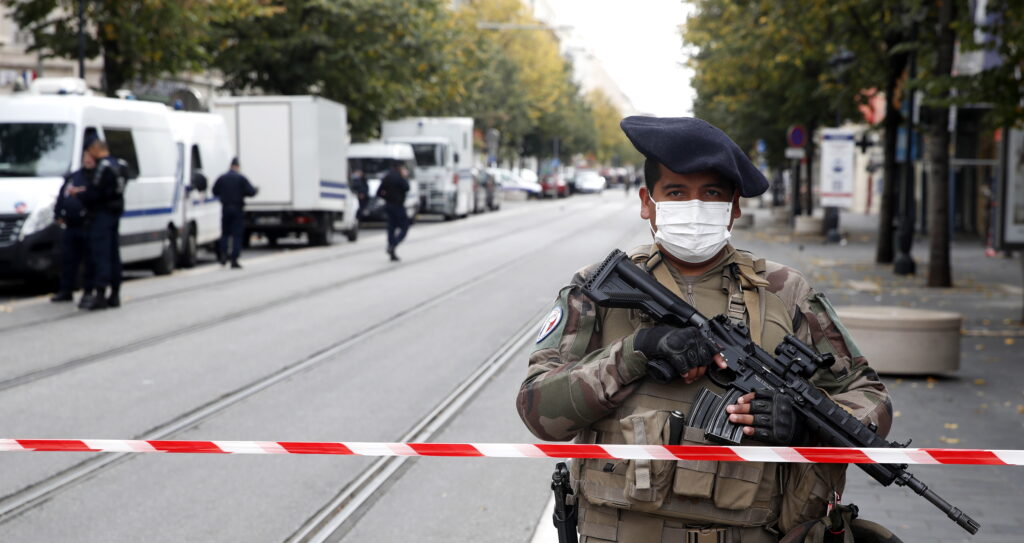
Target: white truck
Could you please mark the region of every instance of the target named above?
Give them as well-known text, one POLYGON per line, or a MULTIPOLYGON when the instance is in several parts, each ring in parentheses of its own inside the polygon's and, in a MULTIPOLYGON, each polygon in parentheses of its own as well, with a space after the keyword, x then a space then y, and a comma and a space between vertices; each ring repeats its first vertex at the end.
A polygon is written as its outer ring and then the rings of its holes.
POLYGON ((246 238, 253 233, 263 234, 271 245, 282 237, 305 233, 311 245, 331 244, 334 231, 342 231, 351 242, 358 236, 357 203, 349 188, 346 158, 349 141, 346 110, 343 105, 315 96, 255 96, 221 98, 214 101, 212 111, 224 117, 242 171, 259 190, 255 197, 247 199, 245 208, 246 238))
POLYGON ((83 142, 87 133, 94 132, 107 142, 112 155, 128 163, 132 175, 125 188, 125 209, 120 224, 121 259, 126 263, 145 264, 159 274, 171 273, 175 267, 177 240, 181 231, 175 213, 183 188, 175 179, 175 147, 166 107, 162 104, 76 95, 51 95, 22 93, 0 98, 0 276, 41 279, 58 275, 60 254, 60 227, 54 223, 54 205, 65 175, 80 168, 83 142))
POLYGON ((180 187, 181 198, 175 207, 176 223, 180 225, 177 248, 178 264, 183 267, 192 267, 196 264, 198 248, 204 246, 214 250, 221 233, 221 206, 219 200, 212 195, 212 185, 216 178, 228 170, 232 156, 226 126, 222 117, 208 113, 174 111, 169 114, 177 155, 176 179, 180 187))
POLYGON ((417 164, 416 177, 419 185, 421 201, 421 212, 443 215, 446 220, 468 216, 473 206, 473 183, 459 183, 459 170, 472 168, 474 159, 473 148, 473 119, 465 117, 416 117, 382 122, 381 136, 387 142, 407 143, 412 145, 417 164))

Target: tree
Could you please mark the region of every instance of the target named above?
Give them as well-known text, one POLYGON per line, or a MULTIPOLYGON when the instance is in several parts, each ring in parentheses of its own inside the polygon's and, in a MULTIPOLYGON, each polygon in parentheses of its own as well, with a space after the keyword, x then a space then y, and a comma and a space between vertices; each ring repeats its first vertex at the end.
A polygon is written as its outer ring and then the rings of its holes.
POLYGON ((601 163, 610 164, 614 163, 621 164, 630 163, 637 164, 642 163, 643 157, 635 149, 620 128, 619 124, 623 116, 622 113, 602 91, 596 89, 587 94, 587 99, 593 115, 595 140, 595 158, 601 163))
MULTIPOLYGON (((103 57, 103 91, 112 97, 116 91, 135 81, 148 81, 165 74, 200 69, 209 59, 205 41, 213 23, 228 21, 239 16, 259 17, 269 13, 263 0, 179 0, 175 1, 139 0, 90 0, 86 5, 86 58, 103 57)), ((29 49, 49 57, 76 58, 78 53, 78 12, 76 0, 1 0, 12 9, 11 14, 18 26, 32 33, 33 42, 29 49)))

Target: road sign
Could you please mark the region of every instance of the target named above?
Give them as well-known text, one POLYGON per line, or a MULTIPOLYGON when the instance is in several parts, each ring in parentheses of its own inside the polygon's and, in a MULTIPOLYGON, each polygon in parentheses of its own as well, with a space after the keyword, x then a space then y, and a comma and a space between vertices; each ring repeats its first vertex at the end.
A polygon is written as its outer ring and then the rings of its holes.
POLYGON ((1004 131, 1003 176, 998 208, 999 216, 997 234, 1000 248, 1008 250, 1024 248, 1024 131, 1016 130, 1004 131))
POLYGON ((805 158, 806 154, 804 148, 800 147, 790 147, 785 150, 785 158, 790 159, 801 160, 805 158))
POLYGON ((787 131, 787 141, 790 147, 804 147, 807 139, 807 130, 803 125, 797 124, 789 127, 787 131))
POLYGON ((855 134, 850 131, 841 129, 827 128, 823 130, 821 152, 820 170, 821 188, 821 206, 828 207, 851 208, 853 203, 855 134))

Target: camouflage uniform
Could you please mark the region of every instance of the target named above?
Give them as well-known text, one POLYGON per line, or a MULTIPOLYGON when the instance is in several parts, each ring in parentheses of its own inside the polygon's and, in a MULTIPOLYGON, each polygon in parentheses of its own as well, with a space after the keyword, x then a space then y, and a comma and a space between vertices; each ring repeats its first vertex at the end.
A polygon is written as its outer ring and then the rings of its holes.
MULTIPOLYGON (((778 464, 695 461, 627 461, 586 460, 573 462, 574 483, 580 489, 580 531, 584 541, 773 541, 795 525, 823 516, 830 492, 843 490, 846 465, 778 464)), ((579 290, 590 268, 579 271, 561 291, 551 314, 544 322, 517 398, 517 410, 530 431, 541 439, 599 443, 665 444, 668 412, 677 409, 687 413, 698 390, 704 386, 716 392, 722 391, 705 377, 688 386, 680 380, 664 386, 645 378, 646 358, 632 346, 636 329, 654 324, 639 311, 599 308, 579 290)), ((825 296, 812 290, 802 275, 792 268, 757 258, 728 246, 716 266, 699 277, 681 277, 660 255, 655 246, 642 246, 630 252, 631 259, 706 315, 728 314, 751 325, 754 340, 770 352, 789 332, 820 351, 835 354, 836 364, 815 374, 814 383, 864 423, 875 423, 884 437, 890 428, 892 409, 887 390, 854 345, 825 296)), ((705 444, 702 433, 686 428, 683 444, 705 444)))

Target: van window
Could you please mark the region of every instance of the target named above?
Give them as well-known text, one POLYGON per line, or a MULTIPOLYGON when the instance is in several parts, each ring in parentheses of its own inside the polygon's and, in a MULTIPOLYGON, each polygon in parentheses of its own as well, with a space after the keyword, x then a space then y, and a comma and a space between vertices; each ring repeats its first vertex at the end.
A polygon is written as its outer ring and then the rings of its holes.
POLYGON ((441 166, 445 166, 445 162, 443 152, 443 147, 437 144, 423 143, 412 144, 416 162, 420 167, 441 166))
POLYGON ((374 177, 379 174, 382 174, 388 170, 392 161, 391 159, 383 158, 349 158, 349 172, 354 172, 360 169, 366 177, 374 177))
POLYGON ((0 123, 0 177, 45 177, 62 176, 70 170, 72 164, 74 132, 70 124, 56 123, 0 123))
POLYGON ((134 141, 130 130, 104 128, 104 134, 109 149, 110 155, 117 159, 121 159, 127 162, 132 172, 138 174, 140 171, 134 141))
POLYGON ((198 146, 193 144, 191 152, 191 168, 193 172, 197 170, 202 170, 203 166, 198 146))

